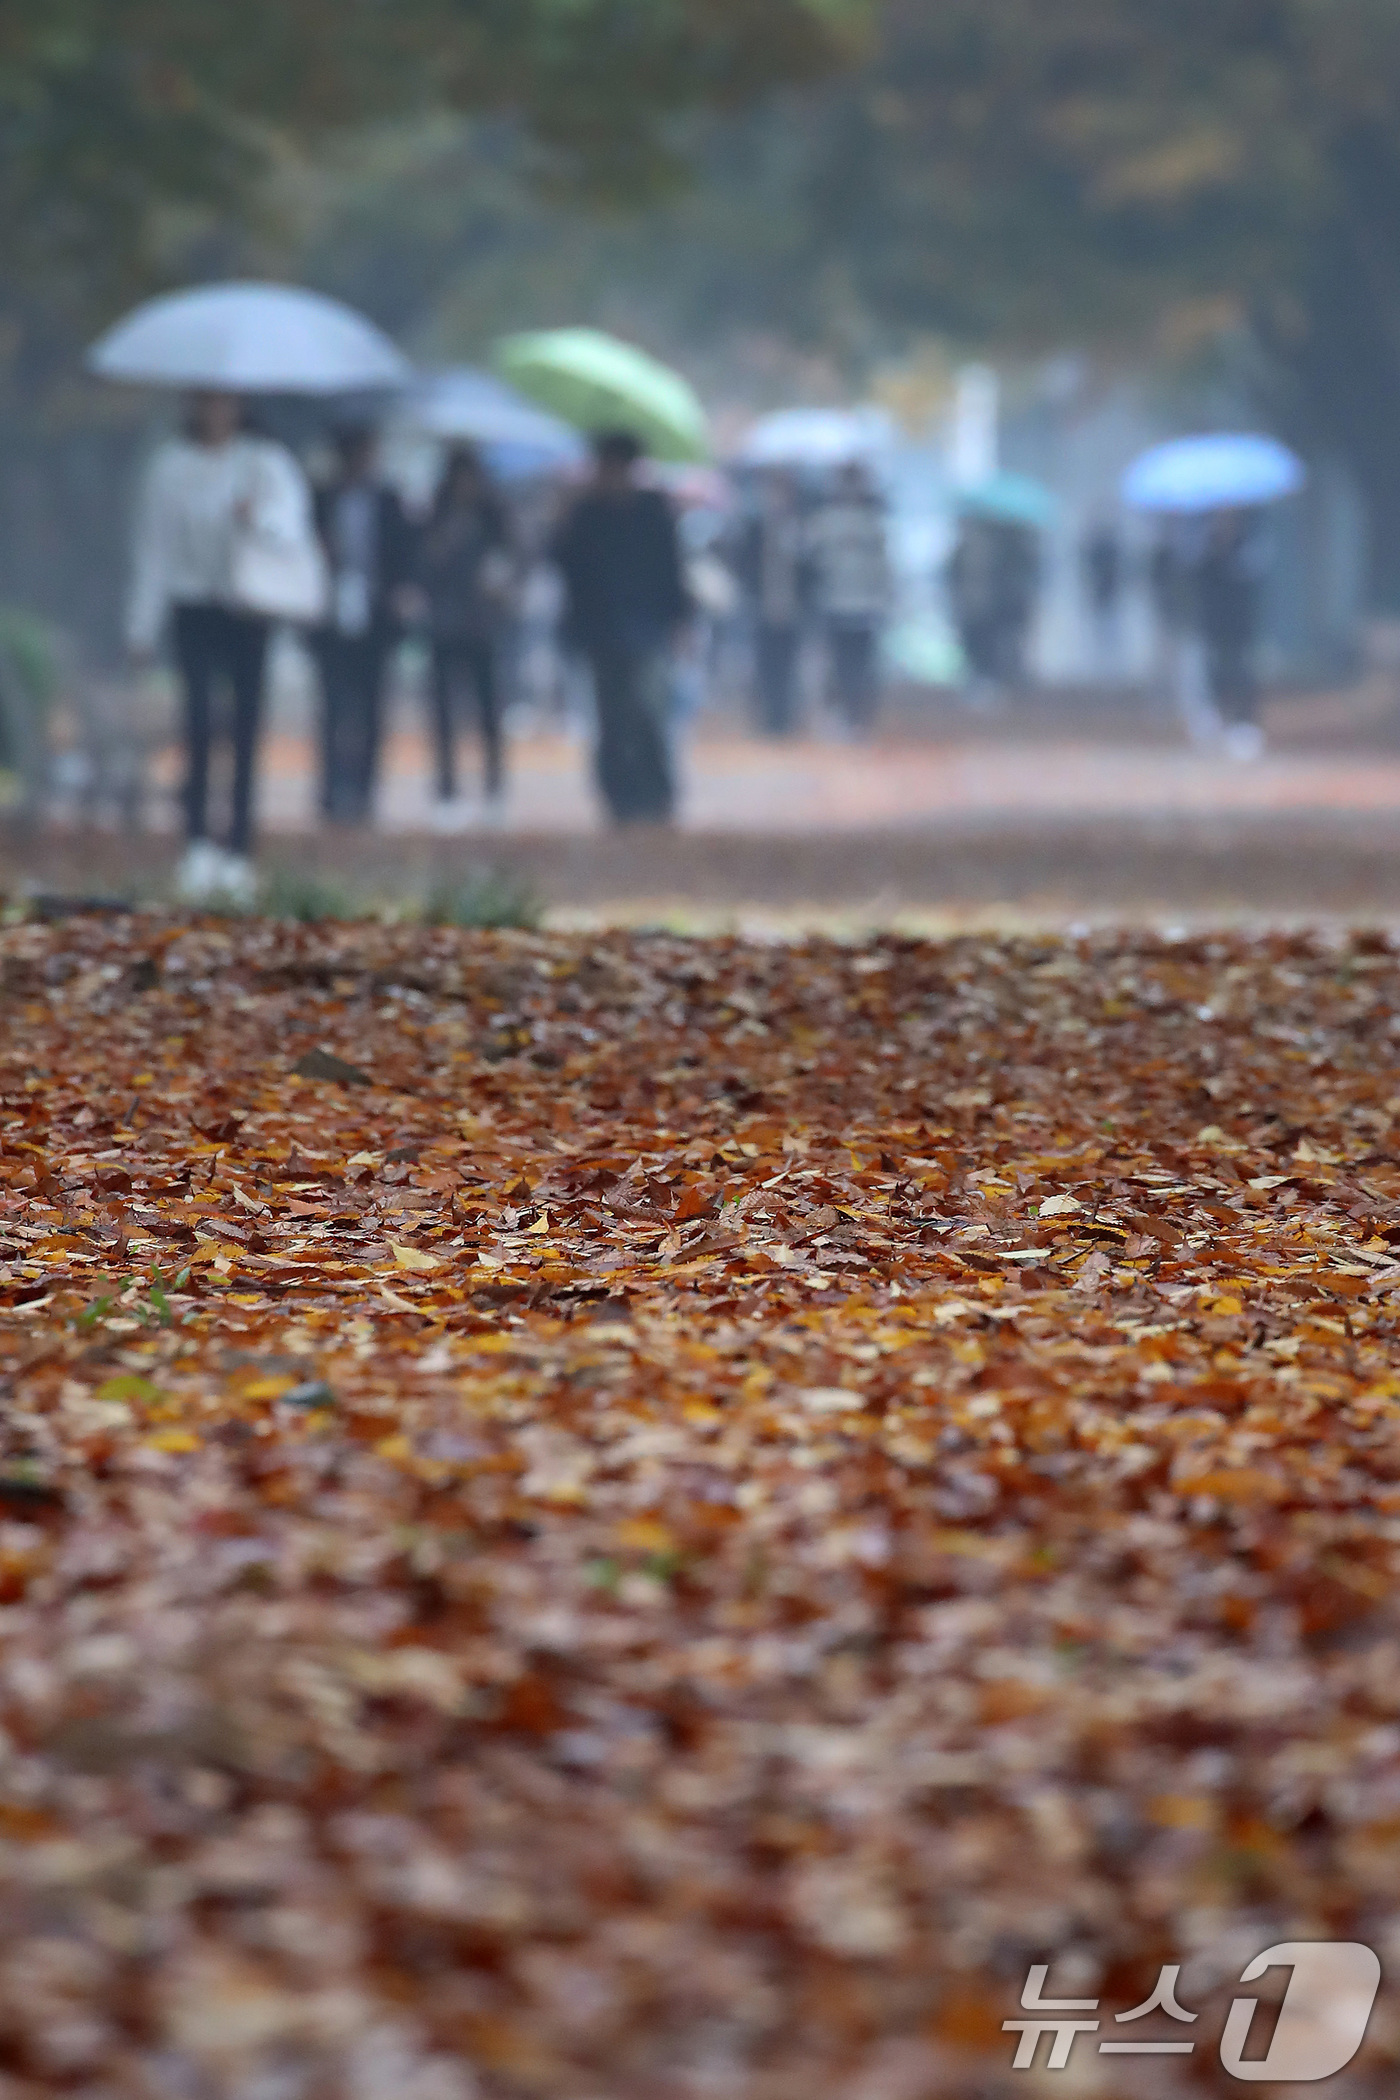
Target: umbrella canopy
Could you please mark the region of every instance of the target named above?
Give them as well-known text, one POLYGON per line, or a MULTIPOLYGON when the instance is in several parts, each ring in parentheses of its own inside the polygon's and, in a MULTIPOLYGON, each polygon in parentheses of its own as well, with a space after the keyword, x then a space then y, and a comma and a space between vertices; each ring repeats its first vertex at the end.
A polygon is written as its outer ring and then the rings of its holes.
POLYGON ((858 461, 869 461, 891 448, 894 440, 893 424, 884 411, 873 407, 849 410, 794 408, 763 415, 748 432, 738 456, 745 465, 831 468, 858 461))
POLYGON ((958 493, 958 508, 963 514, 984 517, 999 522, 1039 530, 1048 527, 1056 515, 1057 503, 1052 492, 1031 477, 1011 472, 1000 472, 981 483, 958 493))
POLYGON ((103 335, 88 353, 89 368, 105 378, 158 386, 206 388, 242 393, 329 394, 402 388, 413 376, 413 367, 389 339, 365 319, 338 301, 296 287, 257 283, 225 283, 162 296, 144 303, 103 335))
POLYGON ((1130 507, 1149 512, 1187 514, 1270 504, 1303 488, 1307 474, 1302 462, 1286 447, 1270 437, 1252 434, 1217 434, 1173 440, 1152 448, 1133 463, 1122 480, 1122 496, 1130 507))
POLYGON ((580 431, 591 432, 612 428, 629 430, 660 461, 676 463, 702 461, 709 451, 706 415, 696 393, 681 376, 631 345, 592 329, 577 328, 520 334, 505 339, 496 347, 495 362, 499 371, 521 394, 580 431))
POLYGON ((580 457, 583 449, 576 433, 560 419, 532 406, 515 390, 489 373, 470 367, 458 367, 423 376, 402 399, 395 412, 395 423, 425 435, 492 446, 523 448, 566 462, 580 457))

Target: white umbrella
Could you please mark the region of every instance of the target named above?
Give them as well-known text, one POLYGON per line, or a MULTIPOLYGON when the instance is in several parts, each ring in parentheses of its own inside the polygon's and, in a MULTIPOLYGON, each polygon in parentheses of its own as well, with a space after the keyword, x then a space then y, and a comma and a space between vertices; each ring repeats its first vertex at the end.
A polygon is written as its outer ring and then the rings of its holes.
POLYGON ((895 430, 889 415, 877 408, 868 407, 852 410, 793 408, 764 415, 750 428, 738 455, 743 463, 754 466, 832 467, 857 461, 869 461, 893 448, 895 430))
POLYGON ((413 378, 413 368, 387 336, 347 306, 316 293, 285 285, 240 282, 201 287, 151 299, 108 330, 89 351, 89 368, 106 378, 148 385, 218 389, 241 393, 326 394, 401 388, 413 378))

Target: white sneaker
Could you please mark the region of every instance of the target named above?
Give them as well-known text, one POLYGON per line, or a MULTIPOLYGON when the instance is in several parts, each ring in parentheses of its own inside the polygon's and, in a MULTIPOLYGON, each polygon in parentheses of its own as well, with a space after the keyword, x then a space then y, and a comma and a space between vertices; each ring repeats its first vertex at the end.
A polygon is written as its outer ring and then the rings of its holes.
POLYGON ((220 877, 217 887, 222 896, 241 909, 251 909, 256 901, 258 885, 256 871, 250 857, 229 851, 219 853, 220 877))
POLYGON ((1243 722, 1229 725, 1224 732, 1223 742, 1226 755, 1235 763, 1252 763, 1263 755, 1266 745, 1265 733, 1257 724, 1243 722))
POLYGON ((176 878, 176 891, 181 900, 188 903, 202 903, 223 887, 224 857, 219 848, 207 839, 197 839, 190 844, 180 863, 176 878))

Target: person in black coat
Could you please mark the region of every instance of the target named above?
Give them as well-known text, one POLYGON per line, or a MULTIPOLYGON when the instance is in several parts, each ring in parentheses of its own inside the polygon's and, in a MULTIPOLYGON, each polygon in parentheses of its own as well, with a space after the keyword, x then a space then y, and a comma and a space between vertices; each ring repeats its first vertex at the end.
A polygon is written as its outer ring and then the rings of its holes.
POLYGON ((370 819, 379 754, 384 684, 390 655, 400 637, 402 609, 413 579, 413 534, 398 494, 376 477, 376 438, 369 428, 355 425, 338 433, 336 475, 316 496, 316 523, 326 555, 331 585, 329 616, 312 638, 322 683, 321 809, 332 822, 362 824, 370 819))
POLYGON ((509 514, 476 447, 462 442, 449 452, 419 545, 417 574, 430 637, 432 726, 439 817, 450 829, 457 806, 456 742, 459 701, 469 692, 474 701, 482 742, 485 803, 489 812, 499 811, 505 788, 499 645, 517 569, 509 514))
POLYGON ((557 527, 549 549, 567 587, 565 639, 585 656, 592 670, 598 721, 597 778, 614 822, 671 821, 675 795, 669 736, 671 650, 678 631, 692 612, 674 514, 663 492, 640 485, 636 474, 643 448, 631 433, 615 430, 595 438, 595 473, 557 527))

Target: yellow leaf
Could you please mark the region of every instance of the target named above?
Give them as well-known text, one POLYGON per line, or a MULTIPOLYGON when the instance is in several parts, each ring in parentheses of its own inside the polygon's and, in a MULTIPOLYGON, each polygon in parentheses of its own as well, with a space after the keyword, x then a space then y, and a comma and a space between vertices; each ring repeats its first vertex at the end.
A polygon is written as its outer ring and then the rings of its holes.
POLYGON ((676 1544, 675 1534, 664 1523, 650 1518, 625 1519, 616 1526, 615 1536, 617 1544, 625 1550, 659 1554, 673 1551, 676 1544))
POLYGON ((1038 1215, 1043 1218, 1069 1215, 1082 1212, 1084 1207, 1078 1199, 1068 1193, 1047 1198, 1040 1206, 1038 1215))
POLYGON ((201 1449, 200 1438, 186 1430, 170 1429, 158 1433, 145 1440, 149 1447, 166 1453, 183 1454, 201 1449))
POLYGON ((378 1442, 374 1447, 375 1456, 394 1462, 412 1457, 412 1448, 408 1438, 403 1433, 396 1433, 378 1442))
POLYGON ((294 1388, 298 1381, 295 1376, 282 1374, 257 1378, 240 1388, 240 1397, 246 1400, 275 1400, 294 1388))
POLYGON ((380 1300, 396 1310, 411 1313, 417 1313, 419 1309, 393 1291, 387 1285, 380 1283, 380 1300))
POLYGON ((540 1236, 548 1232, 550 1228, 549 1212, 545 1209, 535 1225, 527 1229, 528 1236, 540 1236))
POLYGON ((391 1242, 390 1244, 397 1266, 412 1272, 431 1272, 437 1270, 441 1265, 437 1258, 409 1245, 391 1242))

